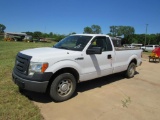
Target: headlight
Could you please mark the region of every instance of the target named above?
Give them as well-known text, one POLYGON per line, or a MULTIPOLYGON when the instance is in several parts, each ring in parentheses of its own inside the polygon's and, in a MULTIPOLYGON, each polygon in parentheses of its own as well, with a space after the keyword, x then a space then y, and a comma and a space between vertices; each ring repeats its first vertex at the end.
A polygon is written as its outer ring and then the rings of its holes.
POLYGON ((48 67, 48 63, 32 62, 31 61, 29 68, 29 74, 27 75, 33 75, 35 73, 41 73, 45 71, 48 67))

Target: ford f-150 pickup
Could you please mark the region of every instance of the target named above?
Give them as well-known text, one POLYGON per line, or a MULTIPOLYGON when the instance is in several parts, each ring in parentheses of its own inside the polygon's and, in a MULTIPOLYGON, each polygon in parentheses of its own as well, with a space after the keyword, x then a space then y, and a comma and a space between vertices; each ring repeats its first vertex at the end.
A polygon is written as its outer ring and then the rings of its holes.
POLYGON ((141 59, 142 53, 142 49, 134 49, 118 48, 114 47, 111 39, 108 35, 94 34, 74 34, 76 35, 71 35, 63 39, 56 44, 52 47, 47 47, 31 49, 21 51, 17 54, 14 68, 12 74, 13 80, 18 86, 21 90, 25 89, 26 90, 40 92, 45 93, 47 91, 53 100, 59 102, 64 101, 72 97, 75 91, 76 91, 76 87, 77 83, 84 81, 90 80, 111 74, 120 72, 124 72, 127 78, 134 77, 135 71, 137 66, 141 65, 142 61, 141 59))

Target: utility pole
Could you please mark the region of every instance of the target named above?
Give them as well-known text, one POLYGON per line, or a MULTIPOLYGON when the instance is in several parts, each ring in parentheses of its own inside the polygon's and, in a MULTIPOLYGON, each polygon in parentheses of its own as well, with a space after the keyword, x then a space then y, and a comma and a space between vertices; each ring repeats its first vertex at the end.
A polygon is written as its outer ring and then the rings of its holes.
POLYGON ((145 40, 144 47, 146 45, 146 41, 147 31, 148 24, 146 24, 146 31, 145 36, 145 40))

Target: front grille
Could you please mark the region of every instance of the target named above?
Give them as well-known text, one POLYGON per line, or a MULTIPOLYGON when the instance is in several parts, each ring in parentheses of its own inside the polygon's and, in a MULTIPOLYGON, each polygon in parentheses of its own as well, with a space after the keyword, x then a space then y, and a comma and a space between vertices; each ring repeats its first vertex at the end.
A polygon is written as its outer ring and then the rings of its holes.
POLYGON ((32 57, 27 55, 21 54, 23 53, 18 53, 16 57, 16 60, 15 65, 16 71, 20 72, 21 73, 27 75, 28 73, 28 69, 30 62, 30 61, 32 57))

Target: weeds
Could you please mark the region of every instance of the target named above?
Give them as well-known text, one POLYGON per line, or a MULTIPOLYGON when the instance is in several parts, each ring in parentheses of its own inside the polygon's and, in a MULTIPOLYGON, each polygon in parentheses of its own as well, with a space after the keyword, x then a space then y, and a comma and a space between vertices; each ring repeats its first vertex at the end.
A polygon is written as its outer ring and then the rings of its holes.
POLYGON ((128 108, 128 106, 131 102, 131 101, 130 97, 128 97, 123 100, 121 100, 122 104, 122 106, 128 108))

